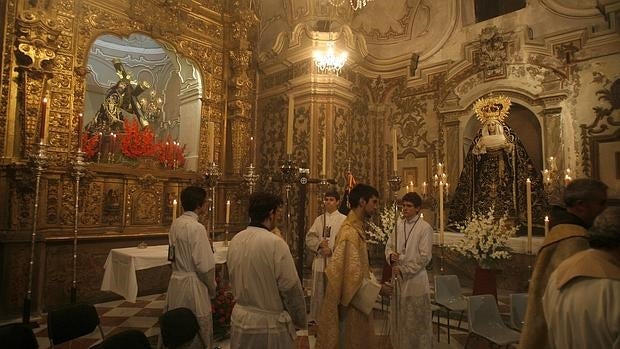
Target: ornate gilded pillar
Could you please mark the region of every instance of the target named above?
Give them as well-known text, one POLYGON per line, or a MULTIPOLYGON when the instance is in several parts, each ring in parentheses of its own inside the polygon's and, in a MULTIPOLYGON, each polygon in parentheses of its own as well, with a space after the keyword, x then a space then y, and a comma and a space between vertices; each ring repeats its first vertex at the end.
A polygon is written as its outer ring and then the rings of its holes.
MULTIPOLYGON (((254 12, 248 8, 236 10, 232 26, 233 48, 229 50, 229 54, 232 70, 232 75, 229 93, 228 106, 229 113, 227 117, 230 124, 231 149, 232 171, 233 175, 239 175, 248 164, 246 160, 250 159, 249 148, 249 140, 252 133, 252 99, 255 83, 250 77, 250 64, 254 52, 248 37, 249 33, 258 24, 258 19, 254 12)), ((234 8, 239 8, 238 2, 234 8)))

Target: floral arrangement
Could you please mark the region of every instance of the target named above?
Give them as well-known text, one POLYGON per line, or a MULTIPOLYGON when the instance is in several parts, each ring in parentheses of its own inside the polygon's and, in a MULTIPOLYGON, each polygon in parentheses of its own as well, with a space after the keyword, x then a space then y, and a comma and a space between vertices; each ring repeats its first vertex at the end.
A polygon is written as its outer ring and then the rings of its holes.
POLYGON ((467 258, 475 260, 481 268, 490 268, 495 264, 502 260, 506 260, 511 258, 511 250, 509 246, 509 239, 516 234, 517 227, 511 224, 507 216, 504 215, 498 219, 495 216, 495 211, 493 207, 485 214, 477 213, 473 213, 470 218, 463 223, 455 225, 465 235, 462 239, 449 247, 467 258))
POLYGON ((391 206, 386 206, 379 210, 378 220, 379 220, 378 224, 370 220, 368 224, 367 237, 367 242, 371 244, 383 245, 387 242, 390 233, 393 229, 396 221, 394 208, 391 206))
POLYGON ((156 147, 155 156, 162 165, 167 168, 174 168, 183 167, 185 160, 184 153, 186 145, 181 146, 179 142, 173 141, 170 135, 168 135, 165 140, 160 143, 157 143, 156 147))
POLYGON ((97 153, 99 148, 99 144, 101 140, 101 135, 98 133, 96 133, 91 136, 87 133, 83 133, 81 136, 82 140, 81 141, 81 149, 85 154, 85 159, 92 159, 97 153))
POLYGON ((231 315, 235 302, 228 282, 222 279, 220 275, 216 275, 216 281, 217 285, 216 296, 212 301, 212 310, 213 330, 214 338, 218 340, 224 339, 229 336, 231 315))
POLYGON ((126 158, 137 159, 143 157, 153 157, 156 152, 155 136, 150 128, 142 129, 136 120, 126 120, 124 122, 124 130, 125 134, 121 140, 121 152, 126 158))

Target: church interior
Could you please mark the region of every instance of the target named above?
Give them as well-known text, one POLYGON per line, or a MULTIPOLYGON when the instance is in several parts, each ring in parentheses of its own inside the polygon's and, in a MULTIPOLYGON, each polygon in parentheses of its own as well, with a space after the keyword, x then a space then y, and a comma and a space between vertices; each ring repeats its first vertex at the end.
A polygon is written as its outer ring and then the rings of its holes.
POLYGON ((550 206, 560 203, 565 185, 575 178, 594 178, 608 185, 608 206, 620 205, 620 0, 539 0, 6 0, 1 3, 0 140, 0 311, 0 321, 29 320, 71 303, 110 304, 122 299, 137 302, 161 300, 171 274, 166 264, 116 265, 118 269, 134 268, 131 275, 107 275, 113 250, 132 247, 150 251, 167 243, 170 224, 181 214, 180 193, 185 186, 200 186, 208 191, 208 211, 201 218, 225 266, 227 241, 247 226, 249 194, 264 190, 282 197, 285 205, 277 226, 292 252, 301 280, 309 278, 312 259, 303 242, 313 219, 322 213, 323 192, 333 187, 343 195, 356 183, 372 184, 380 193, 380 211, 372 220, 368 249, 372 267, 380 274, 395 201, 409 191, 421 194, 424 219, 435 229, 430 275, 456 274, 464 288, 472 291, 476 264, 449 247, 463 238, 458 225, 476 211, 485 214, 492 207, 516 227, 508 241, 512 257, 500 263, 493 277, 498 296, 526 292, 537 251, 544 239, 550 206), (111 286, 118 277, 132 279, 138 289, 122 295, 111 286))

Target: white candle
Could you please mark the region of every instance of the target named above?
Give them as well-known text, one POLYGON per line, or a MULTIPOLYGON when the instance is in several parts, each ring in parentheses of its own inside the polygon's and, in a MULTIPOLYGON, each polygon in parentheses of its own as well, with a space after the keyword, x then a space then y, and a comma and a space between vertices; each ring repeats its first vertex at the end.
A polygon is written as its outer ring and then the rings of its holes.
POLYGON ((441 177, 443 177, 443 166, 441 162, 439 162, 437 167, 438 175, 441 177))
POLYGON ((215 134, 215 126, 214 122, 207 122, 207 140, 208 144, 207 155, 207 161, 209 164, 214 162, 214 148, 215 144, 214 140, 215 134))
POLYGON ((406 185, 406 192, 407 194, 410 190, 410 186, 408 185, 406 185))
POLYGON ((250 162, 250 166, 254 166, 252 165, 255 164, 256 158, 255 158, 256 156, 255 151, 256 153, 255 147, 255 143, 254 138, 252 135, 250 138, 250 158, 251 158, 250 162))
POLYGON ((530 178, 526 178, 526 194, 527 216, 527 250, 528 254, 532 254, 532 213, 531 182, 530 178))
POLYGON ((444 199, 443 194, 443 188, 444 184, 442 180, 439 183, 439 223, 440 237, 440 241, 441 245, 444 245, 445 240, 444 239, 444 210, 443 203, 444 199))
POLYGON ((424 180, 423 185, 423 195, 426 195, 427 193, 427 184, 424 180))
POLYGON ((420 213, 420 218, 423 219, 424 219, 424 214, 422 213, 420 213))
POLYGON ((172 221, 174 222, 176 220, 177 214, 177 200, 175 199, 173 200, 172 213, 172 221))
POLYGON ((327 138, 323 137, 322 142, 322 166, 320 175, 323 176, 327 175, 326 174, 326 139, 327 138))
POLYGON ((227 200, 226 205, 226 215, 225 220, 226 224, 229 224, 230 220, 230 204, 231 206, 230 200, 227 200))
POLYGON ((547 236, 549 229, 549 217, 547 216, 545 216, 544 221, 544 227, 545 237, 547 236))
POLYGON ((293 134, 294 112, 294 97, 291 95, 289 95, 288 114, 287 125, 286 148, 286 152, 288 155, 292 154, 293 148, 293 134))
POLYGON ((392 146, 393 166, 393 171, 396 175, 397 171, 397 152, 398 148, 397 143, 397 131, 394 127, 391 131, 392 133, 392 146))

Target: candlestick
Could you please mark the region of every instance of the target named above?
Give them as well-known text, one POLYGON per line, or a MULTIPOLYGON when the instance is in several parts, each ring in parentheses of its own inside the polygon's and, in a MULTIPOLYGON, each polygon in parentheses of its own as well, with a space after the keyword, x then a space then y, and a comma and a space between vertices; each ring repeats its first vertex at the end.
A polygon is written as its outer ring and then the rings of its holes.
POLYGON ((323 137, 322 142, 322 166, 320 175, 323 176, 327 175, 326 174, 326 139, 327 138, 323 137))
POLYGON ((526 193, 527 215, 527 250, 528 254, 532 254, 532 213, 531 182, 530 178, 526 178, 526 193))
POLYGON ((393 172, 396 173, 398 168, 397 159, 397 153, 398 149, 397 142, 397 132, 395 128, 391 129, 392 135, 392 146, 393 166, 393 172))
POLYGON ((172 221, 174 222, 176 220, 177 214, 177 200, 175 199, 173 200, 172 211, 172 221))
POLYGON ((215 131, 215 126, 214 122, 208 122, 207 125, 207 139, 208 145, 207 158, 207 162, 209 163, 213 163, 214 161, 215 131))
POLYGON ((49 98, 45 97, 42 99, 41 106, 41 118, 40 123, 39 136, 40 142, 43 142, 45 138, 45 134, 47 118, 47 109, 48 99, 49 98))
POLYGON ((286 146, 286 151, 287 155, 288 155, 292 154, 293 144, 293 140, 294 106, 294 97, 291 95, 289 95, 287 127, 286 146))
POLYGON ((78 151, 82 150, 81 149, 82 143, 82 138, 81 136, 83 124, 83 114, 79 112, 78 117, 77 131, 78 143, 78 151))
POLYGON ((544 221, 544 229, 545 237, 547 236, 549 229, 549 217, 547 216, 545 216, 544 221))
POLYGON ((226 212, 225 223, 228 224, 230 223, 230 204, 231 206, 230 200, 227 200, 226 205, 226 212))

